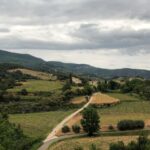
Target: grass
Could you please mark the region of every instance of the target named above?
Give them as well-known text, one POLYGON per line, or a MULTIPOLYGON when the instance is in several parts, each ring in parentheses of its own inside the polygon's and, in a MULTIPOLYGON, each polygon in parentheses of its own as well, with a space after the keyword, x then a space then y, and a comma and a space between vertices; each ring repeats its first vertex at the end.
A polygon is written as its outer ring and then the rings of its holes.
POLYGON ((24 83, 20 86, 17 86, 12 89, 7 90, 10 92, 18 92, 22 89, 27 89, 28 92, 41 92, 39 91, 43 92, 46 92, 56 90, 61 89, 63 85, 63 83, 59 81, 54 81, 38 80, 29 80, 26 82, 22 82, 24 83))
POLYGON ((129 94, 115 93, 105 93, 110 96, 118 99, 122 101, 136 101, 140 99, 138 96, 131 94, 133 95, 129 94))
POLYGON ((73 112, 75 110, 70 110, 72 111, 54 111, 48 112, 36 113, 24 114, 20 114, 10 115, 10 121, 16 124, 20 124, 25 134, 31 137, 41 138, 45 138, 52 129, 64 118, 73 112))
POLYGON ((125 143, 129 143, 130 141, 138 139, 137 138, 137 136, 101 136, 99 137, 94 137, 88 138, 90 137, 75 138, 69 139, 62 141, 59 142, 52 145, 48 150, 74 150, 74 148, 81 147, 85 148, 83 149, 85 150, 89 150, 89 147, 94 143, 97 147, 98 148, 102 149, 103 150, 109 150, 109 144, 114 142, 121 141, 121 140, 125 142, 125 143))

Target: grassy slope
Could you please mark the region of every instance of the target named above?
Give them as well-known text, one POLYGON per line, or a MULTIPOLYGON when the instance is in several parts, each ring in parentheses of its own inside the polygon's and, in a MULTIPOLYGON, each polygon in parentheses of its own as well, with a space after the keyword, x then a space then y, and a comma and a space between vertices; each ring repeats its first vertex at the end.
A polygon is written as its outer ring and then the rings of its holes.
POLYGON ((54 111, 50 112, 36 113, 24 114, 20 114, 10 115, 10 121, 17 124, 20 124, 26 135, 30 136, 31 137, 36 137, 36 138, 40 137, 45 138, 47 135, 52 129, 54 127, 66 116, 72 113, 73 111, 73 110, 71 111, 54 111))
POLYGON ((53 81, 37 80, 28 80, 28 81, 23 83, 21 86, 17 86, 12 89, 10 89, 7 91, 14 92, 19 92, 20 90, 25 88, 25 90, 26 88, 28 92, 36 92, 41 91, 46 92, 56 90, 61 88, 63 84, 62 82, 58 81, 53 81))

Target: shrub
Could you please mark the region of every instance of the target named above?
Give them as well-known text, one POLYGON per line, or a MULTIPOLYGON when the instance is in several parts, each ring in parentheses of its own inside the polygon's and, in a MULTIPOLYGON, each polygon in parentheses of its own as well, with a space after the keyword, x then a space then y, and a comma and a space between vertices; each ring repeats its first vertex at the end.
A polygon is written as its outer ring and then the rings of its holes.
POLYGON ((145 121, 139 120, 135 121, 131 120, 124 120, 120 121, 117 125, 117 128, 122 131, 127 130, 141 129, 143 129, 145 125, 144 122, 145 121))
POLYGON ((108 129, 110 130, 114 130, 114 129, 113 125, 109 125, 108 129))
POLYGON ((81 130, 80 126, 76 125, 73 125, 72 128, 73 132, 76 133, 80 133, 80 129, 81 130))
POLYGON ((140 135, 137 141, 136 143, 136 141, 132 141, 128 144, 126 145, 122 142, 114 143, 110 144, 109 149, 110 150, 149 150, 150 148, 150 141, 147 136, 143 135, 141 137, 140 135))
POLYGON ((110 146, 109 150, 126 150, 125 146, 123 142, 117 142, 119 143, 114 143, 110 144, 110 146))
POLYGON ((66 125, 62 128, 62 132, 64 133, 66 133, 70 132, 70 128, 66 125))
POLYGON ((83 147, 79 146, 77 146, 73 149, 76 150, 83 150, 83 147))
POLYGON ((22 94, 20 95, 28 95, 28 93, 26 89, 22 89, 20 93, 22 94))
POLYGON ((97 147, 95 144, 91 144, 89 148, 89 150, 101 150, 98 148, 97 147))

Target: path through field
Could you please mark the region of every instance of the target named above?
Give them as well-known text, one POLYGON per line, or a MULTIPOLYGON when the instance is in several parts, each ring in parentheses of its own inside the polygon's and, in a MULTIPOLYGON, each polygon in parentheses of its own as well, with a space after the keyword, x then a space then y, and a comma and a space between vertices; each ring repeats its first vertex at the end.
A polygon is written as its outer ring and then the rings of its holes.
MULTIPOLYGON (((95 102, 95 97, 100 96, 98 97, 103 96, 105 95, 100 93, 96 93, 94 94, 93 94, 89 101, 81 108, 79 109, 78 110, 67 117, 55 127, 52 131, 43 142, 43 145, 37 150, 47 150, 48 146, 50 145, 52 141, 56 140, 60 137, 56 136, 57 134, 67 122, 73 118, 82 111, 86 108, 92 103, 92 105, 94 100, 95 102)), ((102 104, 101 101, 100 104, 102 104)), ((96 102, 97 104, 97 101, 96 102)))

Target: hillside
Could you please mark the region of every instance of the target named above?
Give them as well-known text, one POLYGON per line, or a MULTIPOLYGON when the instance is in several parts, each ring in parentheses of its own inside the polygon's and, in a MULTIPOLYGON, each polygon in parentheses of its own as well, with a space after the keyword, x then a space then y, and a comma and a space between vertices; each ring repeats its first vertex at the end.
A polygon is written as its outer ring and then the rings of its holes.
POLYGON ((23 54, 13 53, 1 50, 0 51, 0 63, 10 63, 22 65, 26 67, 37 67, 35 66, 39 65, 46 63, 41 59, 37 58, 27 54, 23 54))
POLYGON ((130 77, 134 77, 139 76, 148 79, 150 79, 150 71, 146 70, 132 69, 127 68, 121 69, 117 69, 113 70, 107 69, 98 68, 88 65, 82 64, 64 63, 60 62, 52 61, 47 62, 39 58, 26 54, 22 54, 12 53, 5 51, 0 50, 0 63, 12 63, 21 65, 35 69, 41 70, 54 72, 71 73, 79 75, 95 77, 110 78, 124 76, 130 77))

